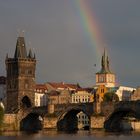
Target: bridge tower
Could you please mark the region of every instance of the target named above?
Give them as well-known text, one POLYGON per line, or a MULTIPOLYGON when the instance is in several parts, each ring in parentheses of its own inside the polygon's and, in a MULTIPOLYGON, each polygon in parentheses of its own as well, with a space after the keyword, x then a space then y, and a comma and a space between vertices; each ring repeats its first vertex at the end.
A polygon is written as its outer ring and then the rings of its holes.
POLYGON ((32 106, 34 106, 34 102, 35 94, 34 96, 35 81, 35 77, 36 61, 35 54, 33 55, 31 50, 30 48, 28 55, 26 49, 25 41, 23 36, 19 36, 17 39, 16 47, 14 56, 13 58, 9 58, 7 54, 5 62, 6 66, 7 80, 7 106, 6 108, 7 112, 11 113, 13 112, 17 112, 19 108, 28 108, 32 106))
POLYGON ((107 57, 106 53, 104 49, 104 53, 101 60, 101 70, 100 71, 96 73, 96 85, 105 85, 107 87, 115 87, 115 74, 110 71, 110 65, 108 55, 107 57))

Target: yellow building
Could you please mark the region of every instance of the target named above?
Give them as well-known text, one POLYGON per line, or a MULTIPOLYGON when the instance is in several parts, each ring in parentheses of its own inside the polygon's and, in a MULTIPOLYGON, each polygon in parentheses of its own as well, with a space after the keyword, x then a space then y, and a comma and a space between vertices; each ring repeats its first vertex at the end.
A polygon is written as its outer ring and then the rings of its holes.
MULTIPOLYGON (((104 100, 103 99, 105 94, 106 93, 108 92, 108 88, 104 85, 99 85, 96 92, 96 100, 100 102, 104 100)), ((94 100, 95 100, 95 99, 94 98, 94 100)))

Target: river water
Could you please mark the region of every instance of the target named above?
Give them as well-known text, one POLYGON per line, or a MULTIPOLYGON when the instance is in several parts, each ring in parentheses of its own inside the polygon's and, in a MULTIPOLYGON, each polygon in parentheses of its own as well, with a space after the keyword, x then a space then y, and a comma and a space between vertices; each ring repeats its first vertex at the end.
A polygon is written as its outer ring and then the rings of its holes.
POLYGON ((1 140, 39 140, 58 140, 140 140, 140 132, 134 132, 116 133, 110 133, 99 130, 85 131, 79 131, 75 133, 69 133, 59 132, 52 130, 43 130, 45 131, 41 131, 36 133, 16 132, 5 132, 1 134, 0 139, 1 140))

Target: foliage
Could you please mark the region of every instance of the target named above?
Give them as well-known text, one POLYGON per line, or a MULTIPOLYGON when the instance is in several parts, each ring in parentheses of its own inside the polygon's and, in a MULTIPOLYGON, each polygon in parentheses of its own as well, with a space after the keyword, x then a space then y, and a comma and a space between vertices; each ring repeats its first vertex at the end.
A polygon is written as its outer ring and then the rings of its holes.
POLYGON ((0 105, 0 129, 2 127, 4 115, 4 110, 0 105))
POLYGON ((105 94, 103 98, 103 101, 106 102, 115 102, 119 101, 119 99, 118 95, 113 92, 109 92, 105 93, 105 94))

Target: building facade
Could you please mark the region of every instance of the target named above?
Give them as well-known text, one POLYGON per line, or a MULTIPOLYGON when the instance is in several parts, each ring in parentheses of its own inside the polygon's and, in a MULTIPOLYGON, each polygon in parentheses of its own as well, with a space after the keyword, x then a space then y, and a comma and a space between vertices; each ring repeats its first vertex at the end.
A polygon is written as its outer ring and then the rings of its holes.
MULTIPOLYGON (((72 93, 71 98, 71 102, 74 103, 87 103, 92 102, 94 101, 94 97, 93 90, 95 89, 89 88, 80 88, 78 89, 72 93)), ((89 118, 84 112, 80 112, 77 114, 78 122, 78 128, 81 129, 86 128, 84 127, 89 127, 89 118)))
POLYGON ((35 93, 35 106, 39 107, 40 106, 46 106, 48 103, 48 93, 47 95, 48 90, 46 86, 42 84, 43 85, 39 84, 37 86, 36 84, 35 93))
POLYGON ((93 102, 94 98, 94 94, 92 93, 92 89, 84 88, 80 88, 78 89, 71 94, 71 102, 74 103, 82 103, 93 102))
POLYGON ((96 85, 105 85, 107 87, 115 87, 115 74, 110 71, 110 65, 108 55, 107 57, 105 50, 101 60, 101 70, 100 71, 96 73, 96 85))
POLYGON ((130 101, 131 99, 132 94, 133 96, 133 91, 137 90, 136 89, 131 87, 119 86, 116 91, 115 93, 118 95, 119 99, 119 101, 130 101))
POLYGON ((140 100, 140 87, 137 87, 135 91, 134 89, 131 96, 131 100, 140 100))
POLYGON ((108 88, 104 85, 99 85, 97 88, 95 96, 95 97, 94 101, 95 100, 98 102, 102 102, 104 99, 104 95, 108 92, 108 88))
POLYGON ((48 104, 69 104, 71 102, 71 98, 70 94, 71 92, 67 90, 58 91, 54 90, 53 90, 49 92, 48 93, 48 104))
POLYGON ((19 108, 24 107, 29 107, 34 106, 35 96, 34 97, 35 81, 35 76, 36 62, 35 55, 33 56, 31 49, 27 55, 25 40, 24 41, 24 37, 18 37, 17 40, 16 46, 15 53, 13 58, 9 58, 7 54, 5 62, 6 64, 7 82, 6 88, 7 90, 7 108, 6 108, 8 112, 14 112, 18 111, 19 108))

